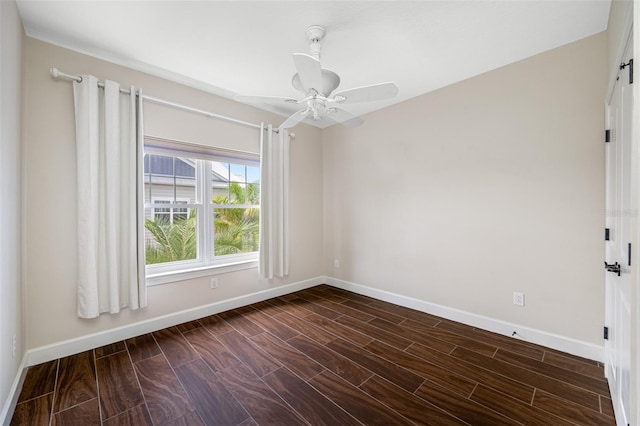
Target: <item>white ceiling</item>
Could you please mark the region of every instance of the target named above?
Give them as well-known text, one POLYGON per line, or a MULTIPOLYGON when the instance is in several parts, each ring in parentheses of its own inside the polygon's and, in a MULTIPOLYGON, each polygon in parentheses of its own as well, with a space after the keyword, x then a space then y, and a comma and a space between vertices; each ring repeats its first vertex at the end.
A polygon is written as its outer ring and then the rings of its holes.
MULTIPOLYGON (((363 114, 425 93, 605 30, 608 22, 610 0, 557 0, 377 1, 54 1, 16 0, 27 35, 136 69, 181 82, 227 97, 237 94, 299 97, 289 82, 295 70, 290 53, 310 53, 304 30, 311 25, 321 25, 328 30, 322 48, 321 65, 338 73, 342 81, 339 90, 393 80, 400 88, 398 97, 390 101, 380 101, 344 108, 356 114, 363 114)), ((285 115, 297 109, 294 105, 290 111, 276 111, 285 115)), ((72 74, 77 70, 61 70, 72 74)), ((324 127, 326 123, 311 123, 324 127)), ((255 105, 273 111, 264 105, 255 105)))

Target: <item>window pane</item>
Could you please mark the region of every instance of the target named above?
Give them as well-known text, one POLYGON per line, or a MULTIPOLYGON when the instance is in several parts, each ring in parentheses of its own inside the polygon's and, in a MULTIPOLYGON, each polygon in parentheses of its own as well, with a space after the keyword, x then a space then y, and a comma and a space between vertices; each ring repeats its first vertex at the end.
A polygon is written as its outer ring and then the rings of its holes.
MULTIPOLYGON (((173 208, 174 220, 172 224, 169 213, 166 214, 162 213, 158 216, 157 209, 147 208, 145 211, 145 249, 146 265, 153 264, 173 262, 185 260, 192 260, 197 258, 197 233, 196 210, 191 210, 187 216, 187 211, 175 213, 176 210, 188 210, 185 208, 173 208), (175 220, 175 215, 181 216, 180 220, 175 220)), ((172 210, 163 208, 162 210, 172 210)))
POLYGON ((247 166, 247 182, 250 183, 259 183, 260 181, 260 171, 259 167, 257 167, 247 166))
POLYGON ((159 198, 175 202, 179 200, 187 200, 191 203, 195 203, 196 197, 196 160, 187 158, 146 154, 144 164, 145 202, 150 203, 159 198))
POLYGON ((258 251, 259 245, 259 210, 252 208, 214 208, 214 255, 217 256, 234 254, 258 251))
POLYGON ((231 180, 236 182, 240 182, 241 183, 246 182, 246 165, 230 164, 231 180))

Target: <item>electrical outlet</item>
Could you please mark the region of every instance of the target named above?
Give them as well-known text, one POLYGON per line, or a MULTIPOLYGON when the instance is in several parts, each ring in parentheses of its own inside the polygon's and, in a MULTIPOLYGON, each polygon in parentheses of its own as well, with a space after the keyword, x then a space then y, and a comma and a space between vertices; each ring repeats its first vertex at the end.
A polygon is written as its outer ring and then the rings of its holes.
POLYGON ((335 259, 334 262, 334 268, 340 268, 340 261, 339 259, 335 259))
POLYGON ((513 304, 519 306, 524 306, 524 293, 520 292, 514 292, 513 295, 513 304))
POLYGON ((210 283, 210 285, 211 289, 215 289, 218 288, 218 284, 219 284, 218 278, 211 278, 210 283))
POLYGON ((12 338, 12 358, 14 358, 15 359, 17 347, 16 346, 16 338, 15 334, 12 338))

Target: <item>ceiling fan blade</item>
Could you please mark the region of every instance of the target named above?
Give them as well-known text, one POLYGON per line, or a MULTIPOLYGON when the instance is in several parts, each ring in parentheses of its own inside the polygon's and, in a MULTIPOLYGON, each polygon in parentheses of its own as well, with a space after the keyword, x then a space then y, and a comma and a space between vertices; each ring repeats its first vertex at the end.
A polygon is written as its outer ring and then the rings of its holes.
POLYGON ((359 87, 339 92, 333 95, 333 99, 340 104, 346 104, 373 101, 387 99, 397 96, 399 90, 397 85, 393 81, 365 86, 359 87))
POLYGON ((364 123, 364 120, 341 108, 332 107, 325 110, 325 117, 328 118, 349 128, 357 127, 364 123))
POLYGON ((303 87, 308 91, 314 89, 320 94, 322 90, 322 73, 320 61, 314 57, 306 54, 298 53, 294 53, 293 58, 297 71, 299 77, 303 87))
POLYGON ((292 98, 269 96, 256 96, 236 95, 233 99, 240 102, 253 104, 257 103, 270 104, 280 104, 284 103, 291 104, 297 104, 300 102, 297 100, 292 98))
POLYGON ((287 118, 279 127, 279 128, 286 129, 291 128, 295 126, 305 119, 307 116, 307 109, 303 109, 296 112, 287 118))

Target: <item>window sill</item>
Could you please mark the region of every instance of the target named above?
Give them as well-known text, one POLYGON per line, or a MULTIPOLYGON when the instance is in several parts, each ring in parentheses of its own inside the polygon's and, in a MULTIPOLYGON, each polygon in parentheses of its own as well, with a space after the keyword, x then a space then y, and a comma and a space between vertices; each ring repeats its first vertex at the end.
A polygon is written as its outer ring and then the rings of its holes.
POLYGON ((146 283, 148 287, 152 286, 172 283, 192 279, 249 269, 256 268, 258 267, 258 260, 243 260, 241 261, 231 262, 223 264, 175 271, 151 274, 146 276, 146 283))

